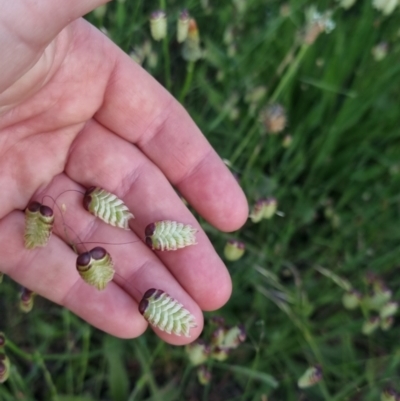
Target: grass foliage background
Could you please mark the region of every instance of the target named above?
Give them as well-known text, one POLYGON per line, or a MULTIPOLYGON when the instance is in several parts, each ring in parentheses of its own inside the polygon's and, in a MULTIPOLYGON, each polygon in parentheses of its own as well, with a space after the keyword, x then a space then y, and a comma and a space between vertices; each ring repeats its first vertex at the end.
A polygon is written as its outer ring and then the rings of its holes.
POLYGON ((33 312, 27 315, 18 312, 18 287, 6 278, 0 288, 0 328, 10 339, 8 353, 12 362, 12 374, 7 383, 0 386, 0 400, 119 401, 150 400, 377 400, 382 389, 392 384, 400 391, 398 381, 400 366, 399 322, 388 332, 378 331, 369 337, 360 333, 364 318, 360 310, 346 311, 340 302, 344 290, 314 268, 323 267, 347 279, 356 289, 366 291, 365 276, 369 270, 381 275, 394 293, 394 299, 399 299, 400 223, 400 153, 399 116, 400 80, 399 9, 387 18, 372 8, 371 1, 359 1, 349 10, 338 9, 335 2, 321 1, 315 4, 320 10, 333 9, 336 28, 329 34, 321 34, 315 43, 305 49, 295 42, 304 23, 304 9, 311 3, 300 0, 287 1, 287 14, 282 13, 283 2, 259 0, 235 1, 160 1, 128 0, 110 3, 103 17, 92 13, 87 18, 99 27, 105 27, 111 39, 129 53, 142 51, 145 41, 151 44, 153 54, 144 60, 144 67, 165 85, 169 70, 162 43, 151 41, 148 24, 150 12, 165 6, 169 17, 168 49, 172 93, 179 98, 221 156, 229 161, 252 205, 260 197, 275 196, 284 215, 256 224, 248 222, 240 232, 224 235, 204 222, 204 227, 221 255, 226 239, 237 238, 246 243, 246 254, 241 260, 227 264, 235 283, 231 301, 219 313, 230 324, 244 323, 249 337, 224 363, 214 362, 211 367, 213 378, 208 386, 201 386, 182 349, 162 343, 150 332, 135 340, 118 340, 94 329, 66 310, 37 297, 33 312), (187 76, 187 64, 175 39, 176 18, 181 8, 187 8, 198 23, 205 57, 195 63, 192 81, 187 76), (266 135, 257 114, 271 99, 279 102, 287 109, 288 125, 283 135, 266 135), (298 390, 297 378, 312 364, 322 365, 325 380, 309 390, 298 390), (389 43, 389 54, 379 63, 371 56, 371 48, 383 41, 389 43), (260 85, 267 88, 266 96, 250 106, 247 95, 260 85), (290 134, 294 140, 288 149, 281 146, 284 134, 290 134), (288 54, 294 56, 281 73, 279 67, 288 54), (186 81, 190 83, 187 94, 182 93, 186 81))

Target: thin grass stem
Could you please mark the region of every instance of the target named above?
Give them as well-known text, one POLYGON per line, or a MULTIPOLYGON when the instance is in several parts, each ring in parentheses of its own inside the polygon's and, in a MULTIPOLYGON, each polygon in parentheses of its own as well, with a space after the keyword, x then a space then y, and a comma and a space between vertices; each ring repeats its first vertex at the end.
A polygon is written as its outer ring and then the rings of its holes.
POLYGON ((187 69, 184 84, 180 93, 179 98, 180 103, 184 104, 183 103, 188 92, 189 92, 193 79, 194 70, 195 62, 190 60, 187 64, 187 69))
MULTIPOLYGON (((171 70, 170 55, 169 48, 168 35, 166 35, 166 36, 163 40, 162 47, 163 45, 163 56, 165 65, 164 67, 165 81, 165 85, 169 92, 170 91, 171 91, 172 84, 171 79, 171 70)), ((159 5, 160 9, 166 12, 167 7, 166 2, 166 0, 160 0, 159 5)))
POLYGON ((85 326, 83 331, 82 342, 83 342, 82 347, 80 363, 80 372, 77 381, 77 390, 80 395, 83 390, 85 376, 86 376, 87 369, 90 356, 89 353, 90 346, 91 330, 90 326, 85 326))
POLYGON ((141 342, 140 346, 136 341, 134 344, 135 351, 143 371, 147 378, 148 385, 151 393, 153 397, 157 397, 160 393, 157 385, 151 370, 149 362, 149 358, 144 355, 144 352, 149 353, 145 351, 147 351, 147 347, 144 343, 145 341, 137 340, 141 342))
MULTIPOLYGON (((63 310, 64 330, 66 346, 65 353, 69 356, 71 355, 72 345, 70 325, 71 326, 70 312, 66 309, 63 310)), ((67 392, 67 394, 71 395, 74 393, 73 374, 72 362, 70 358, 67 361, 67 366, 65 370, 65 377, 67 392)))
POLYGON ((269 99, 269 103, 275 103, 297 70, 301 62, 310 46, 306 44, 303 44, 297 54, 295 58, 286 71, 279 83, 277 87, 269 99))
POLYGON ((45 381, 50 391, 52 401, 57 401, 58 399, 58 392, 51 375, 39 351, 34 352, 34 358, 43 372, 45 381))

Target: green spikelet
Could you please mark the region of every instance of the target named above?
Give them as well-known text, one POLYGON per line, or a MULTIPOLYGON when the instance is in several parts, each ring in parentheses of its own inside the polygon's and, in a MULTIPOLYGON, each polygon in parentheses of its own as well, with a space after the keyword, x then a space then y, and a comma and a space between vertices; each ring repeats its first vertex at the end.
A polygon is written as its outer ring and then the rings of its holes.
POLYGON ((196 327, 197 327, 194 316, 177 301, 162 290, 154 289, 149 289, 144 295, 139 305, 139 311, 149 323, 157 328, 170 334, 172 333, 178 336, 183 335, 190 338, 190 329, 196 327))
POLYGON ((157 10, 152 13, 150 19, 150 27, 151 35, 154 40, 159 41, 163 39, 167 36, 167 18, 166 13, 162 10, 157 10))
POLYGON ((0 383, 4 383, 8 378, 10 373, 10 362, 8 357, 4 353, 0 353, 0 383))
POLYGON ((371 335, 374 331, 375 333, 376 329, 380 326, 380 318, 377 316, 373 316, 368 319, 369 320, 364 321, 363 325, 361 330, 364 335, 371 335))
POLYGON ((224 250, 224 254, 225 258, 229 261, 234 261, 238 260, 244 255, 245 249, 245 244, 242 242, 234 239, 230 239, 226 244, 224 250))
POLYGON ((145 230, 146 240, 145 238, 146 243, 151 249, 161 251, 168 251, 180 249, 188 246, 197 244, 195 235, 198 230, 189 225, 172 221, 164 220, 166 221, 159 221, 148 225, 145 230))
POLYGON ((100 247, 95 247, 91 251, 80 254, 77 259, 76 266, 80 275, 85 282, 95 287, 99 290, 103 290, 106 286, 113 278, 115 272, 110 254, 105 249, 100 247))
POLYGON ((207 367, 203 365, 199 367, 197 371, 197 375, 199 383, 204 386, 208 384, 211 380, 212 376, 210 371, 206 368, 207 367))
POLYGON ((86 192, 84 196, 83 205, 85 209, 108 224, 128 230, 129 230, 129 220, 134 217, 122 200, 115 195, 99 187, 91 187, 86 192))
POLYGON ((398 302, 394 301, 389 301, 389 302, 382 306, 382 307, 380 310, 380 315, 381 319, 383 319, 387 318, 396 314, 398 310, 398 302))
POLYGON ((189 14, 187 10, 184 10, 180 13, 179 18, 177 24, 177 39, 178 43, 183 43, 186 39, 188 35, 190 18, 189 14))
POLYGON ((36 294, 32 291, 26 287, 22 287, 21 293, 20 296, 19 307, 20 311, 25 312, 23 313, 28 313, 33 309, 34 303, 34 298, 36 294))
POLYGON ((380 399, 382 401, 398 401, 400 396, 399 395, 393 388, 387 388, 382 391, 380 399))
POLYGON ((390 330, 394 323, 394 319, 393 316, 390 316, 380 320, 380 326, 381 330, 386 331, 390 330))
POLYGON ((234 349, 238 347, 241 343, 245 341, 246 337, 246 333, 245 329, 243 325, 239 324, 230 328, 225 329, 223 340, 221 344, 222 347, 225 347, 230 349, 234 349))
POLYGON ((302 389, 310 387, 314 385, 323 379, 323 375, 321 367, 317 366, 310 366, 298 380, 298 387, 302 389))
POLYGON ((38 202, 31 202, 25 210, 25 235, 24 233, 25 247, 28 249, 33 249, 37 247, 42 247, 46 246, 51 235, 54 223, 54 215, 53 211, 50 207, 43 205, 38 202))
POLYGON ((193 366, 197 366, 202 364, 206 362, 208 358, 211 351, 211 350, 210 346, 206 344, 203 340, 199 339, 187 345, 186 344, 185 350, 187 355, 190 362, 193 366))
POLYGON ((355 290, 351 290, 345 292, 342 297, 342 302, 345 308, 349 310, 351 310, 355 309, 360 306, 361 301, 362 297, 361 293, 355 290))

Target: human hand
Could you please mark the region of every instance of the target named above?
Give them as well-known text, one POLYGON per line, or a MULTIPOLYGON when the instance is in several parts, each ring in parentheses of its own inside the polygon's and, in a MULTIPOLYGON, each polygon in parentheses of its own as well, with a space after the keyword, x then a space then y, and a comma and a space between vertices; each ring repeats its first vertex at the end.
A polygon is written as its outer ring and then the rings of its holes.
MULTIPOLYGON (((140 336, 148 325, 138 311, 138 303, 148 288, 160 288, 182 303, 195 316, 198 327, 191 330, 191 339, 169 335, 156 329, 157 334, 166 341, 177 345, 190 342, 200 334, 203 325, 201 309, 212 310, 220 307, 230 298, 231 284, 228 272, 194 217, 176 194, 174 186, 201 215, 220 230, 229 231, 238 229, 248 217, 247 202, 236 181, 179 103, 148 74, 101 33, 82 19, 75 19, 107 1, 93 0, 23 0, 0 0, 2 12, 0 16, 0 103, 0 270, 31 290, 69 309, 93 325, 116 336, 128 338, 140 336), (105 188, 122 199, 136 217, 130 221, 131 232, 106 225, 83 209, 82 196, 74 192, 65 192, 56 202, 67 206, 62 215, 49 198, 43 202, 54 209, 56 221, 54 232, 46 248, 24 249, 24 210, 31 200, 41 201, 46 194, 54 199, 64 191, 72 189, 81 191, 93 185, 105 188), (82 281, 75 267, 77 256, 69 246, 63 221, 73 228, 83 242, 116 243, 136 242, 120 246, 104 245, 113 258, 117 275, 104 291, 98 291, 82 281), (174 252, 153 252, 142 242, 146 224, 165 219, 188 223, 200 229, 197 235, 198 245, 174 252)), ((75 238, 75 233, 69 232, 69 238, 75 238)))

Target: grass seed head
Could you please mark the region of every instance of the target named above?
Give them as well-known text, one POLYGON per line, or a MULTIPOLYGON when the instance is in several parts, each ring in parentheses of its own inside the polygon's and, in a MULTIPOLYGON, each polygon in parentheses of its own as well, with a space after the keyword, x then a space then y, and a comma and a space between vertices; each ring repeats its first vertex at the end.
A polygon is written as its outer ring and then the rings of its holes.
POLYGON ((264 219, 271 219, 275 214, 277 210, 278 203, 276 198, 270 197, 268 198, 264 198, 257 201, 253 207, 249 216, 253 223, 257 223, 264 219))
POLYGON ((32 291, 24 287, 23 286, 20 295, 19 309, 23 312, 25 313, 29 313, 32 309, 34 304, 34 299, 35 293, 32 291))
POLYGON ((260 222, 263 218, 264 214, 264 200, 262 199, 260 200, 258 200, 254 205, 250 213, 249 217, 253 223, 256 223, 260 222))
POLYGON ((197 373, 198 380, 200 384, 205 386, 206 385, 210 383, 212 376, 211 372, 206 368, 207 367, 203 365, 198 368, 197 373))
POLYGON ((115 195, 101 188, 92 186, 85 193, 83 201, 83 205, 85 209, 108 224, 128 230, 130 230, 129 225, 129 220, 135 217, 129 210, 122 200, 115 195))
POLYGON ((327 11, 323 13, 318 12, 315 6, 310 6, 306 11, 306 27, 305 27, 302 39, 305 44, 309 45, 313 44, 320 34, 324 32, 328 34, 335 28, 335 24, 331 18, 331 12, 327 11))
POLYGON ((291 146, 293 141, 293 137, 292 136, 288 134, 289 135, 285 135, 282 141, 282 147, 286 149, 290 147, 291 146))
POLYGON ((211 335, 211 343, 213 347, 220 346, 223 342, 224 337, 225 333, 225 327, 223 326, 219 326, 211 335))
POLYGON ((392 316, 391 316, 381 319, 380 323, 380 327, 382 331, 386 331, 390 330, 394 323, 394 317, 392 316))
POLYGON ((53 230, 54 220, 54 214, 51 208, 34 201, 29 204, 25 211, 25 229, 24 238, 25 248, 29 249, 33 249, 37 247, 42 247, 46 246, 53 230))
POLYGON ((387 56, 389 49, 388 43, 386 42, 381 42, 374 46, 371 51, 373 57, 375 61, 381 61, 387 56))
POLYGON ((177 301, 162 290, 152 288, 154 289, 147 290, 139 304, 139 311, 150 324, 162 331, 179 336, 183 335, 190 338, 190 329, 196 327, 195 317, 177 301))
POLYGON ((287 118, 285 110, 283 106, 279 104, 272 104, 263 109, 261 112, 260 118, 266 130, 270 134, 278 134, 284 130, 287 124, 287 118))
POLYGON ((398 302, 394 301, 390 301, 383 305, 379 312, 380 318, 383 319, 390 317, 396 314, 398 310, 398 302))
POLYGON ((211 338, 211 357, 216 360, 223 361, 227 359, 231 350, 237 348, 241 343, 245 341, 246 337, 246 332, 243 325, 234 325, 236 326, 228 327, 220 326, 212 333, 211 338))
POLYGON ((322 370, 320 366, 310 366, 298 380, 297 384, 300 389, 304 389, 313 386, 319 382, 323 379, 323 374, 322 370))
POLYGON ((374 8, 381 12, 385 15, 389 15, 393 13, 398 4, 398 0, 373 0, 372 3, 374 8))
POLYGON ((226 360, 228 358, 230 350, 228 347, 217 346, 217 347, 212 348, 211 354, 211 358, 218 361, 222 362, 226 360))
POLYGON ((244 101, 249 105, 248 110, 248 114, 251 116, 255 116, 260 104, 265 97, 267 93, 268 90, 266 86, 265 86, 259 85, 261 86, 254 87, 248 90, 244 98, 244 101))
POLYGON ((263 204, 264 202, 263 211, 263 218, 266 219, 271 219, 275 214, 277 210, 278 203, 276 198, 270 197, 265 199, 264 198, 263 204))
POLYGON ((206 362, 209 357, 211 350, 210 346, 206 344, 203 340, 199 339, 190 344, 186 345, 185 350, 186 353, 190 362, 193 366, 197 366, 202 364, 206 362))
POLYGON ((243 242, 236 240, 232 239, 228 241, 227 242, 224 249, 224 254, 225 258, 229 261, 234 261, 238 260, 244 255, 245 249, 245 245, 243 242))
POLYGON ((8 357, 4 353, 0 353, 0 383, 4 383, 9 377, 10 371, 10 362, 8 357))
POLYGON ((91 251, 80 254, 77 259, 76 263, 77 271, 86 283, 95 287, 99 290, 103 290, 112 279, 113 279, 115 271, 113 267, 113 262, 109 253, 103 247, 94 247, 91 251))
POLYGON ((202 58, 203 54, 200 45, 200 37, 198 28, 195 19, 191 18, 189 22, 188 33, 187 37, 183 44, 182 51, 182 56, 185 60, 190 62, 194 62, 202 58))
POLYGON ((166 13, 162 10, 157 10, 152 13, 150 17, 150 27, 151 35, 154 40, 159 41, 163 39, 167 36, 167 18, 166 13))
POLYGON ((377 330, 380 325, 380 320, 379 316, 373 316, 364 322, 364 323, 361 330, 364 335, 370 335, 377 330))
POLYGON ((350 8, 355 4, 357 0, 337 0, 335 1, 339 2, 339 6, 345 9, 349 9, 350 8))
POLYGON ((391 388, 387 388, 382 391, 380 399, 382 401, 398 401, 400 397, 400 396, 394 389, 390 387, 391 388))
POLYGON ((226 329, 224 335, 223 340, 221 346, 230 349, 235 349, 242 343, 246 340, 246 331, 243 325, 239 324, 241 325, 236 325, 228 329, 226 329))
POLYGON ((355 290, 351 290, 344 293, 342 298, 342 302, 345 308, 349 310, 351 310, 355 309, 360 306, 361 301, 362 299, 362 295, 359 291, 355 290))
POLYGON ((365 297, 363 301, 365 306, 369 309, 378 311, 388 302, 389 302, 392 296, 392 292, 389 288, 385 287, 380 288, 376 287, 375 286, 375 290, 370 293, 369 295, 365 297))
POLYGON ((391 291, 383 279, 379 278, 380 277, 375 277, 375 281, 372 277, 371 279, 371 283, 373 291, 377 293, 382 293, 391 294, 391 291))
POLYGON ((177 39, 178 43, 183 43, 186 39, 188 35, 189 30, 190 16, 188 11, 187 10, 183 10, 180 14, 178 19, 177 26, 177 39))
POLYGON ((164 220, 151 223, 145 227, 145 242, 152 250, 165 251, 173 251, 184 248, 188 246, 197 244, 196 237, 197 230, 190 225, 168 220, 164 220))

